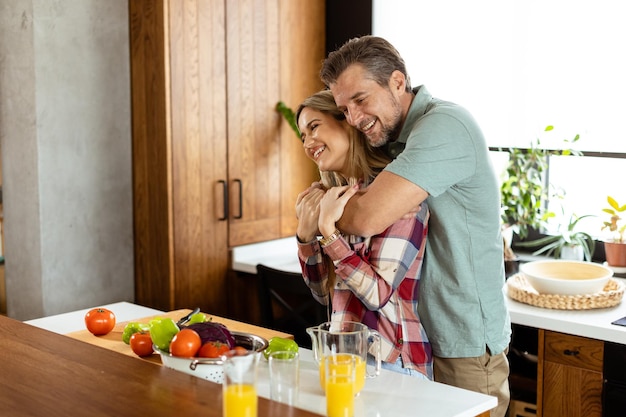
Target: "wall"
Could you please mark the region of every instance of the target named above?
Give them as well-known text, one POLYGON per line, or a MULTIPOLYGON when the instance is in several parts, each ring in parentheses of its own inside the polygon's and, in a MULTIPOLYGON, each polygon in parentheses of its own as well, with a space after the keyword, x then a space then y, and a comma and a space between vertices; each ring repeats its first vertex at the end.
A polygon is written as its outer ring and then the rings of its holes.
POLYGON ((0 135, 2 154, 7 306, 9 316, 24 320, 117 301, 133 301, 133 265, 130 90, 127 0, 12 0, 0 2, 0 135))
POLYGON ((348 40, 352 38, 372 34, 372 0, 326 0, 326 55, 342 46, 348 40))

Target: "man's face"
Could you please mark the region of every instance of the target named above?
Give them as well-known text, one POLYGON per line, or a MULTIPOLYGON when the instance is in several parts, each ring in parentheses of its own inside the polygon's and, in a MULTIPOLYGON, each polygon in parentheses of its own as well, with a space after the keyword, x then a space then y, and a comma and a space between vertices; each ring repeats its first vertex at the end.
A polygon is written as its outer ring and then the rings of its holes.
POLYGON ((394 73, 386 87, 379 85, 361 64, 351 64, 330 87, 338 107, 346 116, 348 123, 363 132, 372 146, 378 147, 396 139, 401 128, 402 118, 402 109, 399 96, 404 89, 404 84, 400 87, 394 73))

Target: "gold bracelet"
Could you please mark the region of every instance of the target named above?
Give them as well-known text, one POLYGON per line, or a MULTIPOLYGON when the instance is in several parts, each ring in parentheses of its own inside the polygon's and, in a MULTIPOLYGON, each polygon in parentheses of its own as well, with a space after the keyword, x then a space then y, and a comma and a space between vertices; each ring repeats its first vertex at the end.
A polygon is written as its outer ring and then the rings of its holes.
POLYGON ((320 243, 322 246, 326 246, 333 242, 339 238, 341 237, 341 232, 337 228, 332 234, 327 237, 322 237, 324 238, 320 239, 320 243))

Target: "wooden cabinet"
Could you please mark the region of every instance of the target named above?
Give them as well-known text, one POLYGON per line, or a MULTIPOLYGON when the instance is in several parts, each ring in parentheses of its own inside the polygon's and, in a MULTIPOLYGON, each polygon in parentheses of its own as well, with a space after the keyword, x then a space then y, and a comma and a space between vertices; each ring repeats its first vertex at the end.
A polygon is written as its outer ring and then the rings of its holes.
POLYGON ((538 416, 549 417, 567 416, 572 417, 602 417, 602 394, 603 378, 602 371, 604 344, 602 341, 539 329, 539 346, 538 389, 537 395, 538 405, 538 416))
POLYGON ((274 109, 280 99, 293 106, 322 87, 318 73, 324 54, 325 12, 323 0, 296 2, 288 0, 130 0, 131 60, 136 287, 136 303, 165 310, 199 306, 205 311, 221 315, 228 315, 227 291, 228 247, 294 235, 296 226, 294 207, 296 195, 317 177, 316 168, 304 155, 300 142, 274 109))
POLYGON ((4 260, 4 234, 3 211, 2 188, 2 171, 1 156, 0 159, 0 314, 7 314, 6 293, 6 288, 4 260))

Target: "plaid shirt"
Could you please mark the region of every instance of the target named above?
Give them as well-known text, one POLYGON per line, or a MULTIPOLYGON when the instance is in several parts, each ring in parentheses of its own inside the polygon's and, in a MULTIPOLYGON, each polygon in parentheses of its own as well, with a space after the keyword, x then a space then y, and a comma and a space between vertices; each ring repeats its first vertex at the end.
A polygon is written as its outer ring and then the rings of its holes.
POLYGON ((332 321, 354 321, 366 324, 370 329, 377 330, 381 336, 382 361, 394 364, 400 356, 404 367, 416 370, 432 378, 432 356, 431 347, 424 329, 417 314, 419 279, 427 233, 428 209, 424 203, 420 212, 413 219, 399 220, 382 233, 367 239, 352 237, 341 237, 322 248, 317 240, 299 244, 298 254, 305 281, 316 299, 326 306, 331 295, 328 286, 328 262, 324 262, 322 251, 334 262, 336 279, 332 298, 332 321))

